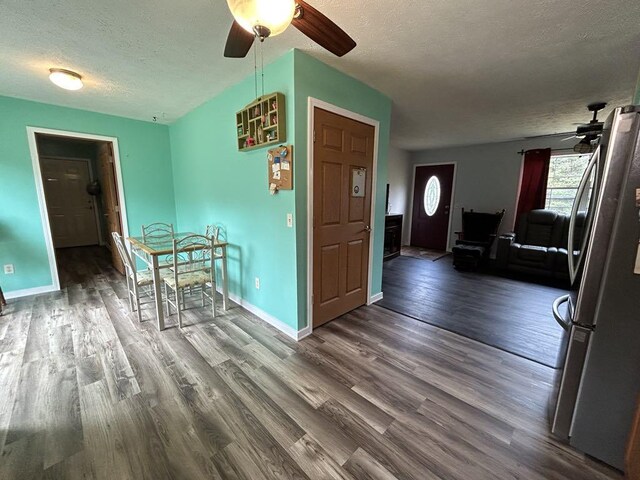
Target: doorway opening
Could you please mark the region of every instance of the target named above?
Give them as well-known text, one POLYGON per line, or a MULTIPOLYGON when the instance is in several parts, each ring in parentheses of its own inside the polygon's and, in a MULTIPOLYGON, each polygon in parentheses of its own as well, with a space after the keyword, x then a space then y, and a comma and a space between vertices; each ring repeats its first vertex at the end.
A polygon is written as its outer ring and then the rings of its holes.
POLYGON ((39 199, 53 282, 55 289, 63 288, 69 284, 82 282, 82 275, 91 273, 97 265, 102 268, 109 265, 122 274, 124 269, 111 237, 111 232, 117 232, 121 235, 126 234, 123 197, 115 139, 79 134, 38 129, 29 129, 29 138, 39 199))

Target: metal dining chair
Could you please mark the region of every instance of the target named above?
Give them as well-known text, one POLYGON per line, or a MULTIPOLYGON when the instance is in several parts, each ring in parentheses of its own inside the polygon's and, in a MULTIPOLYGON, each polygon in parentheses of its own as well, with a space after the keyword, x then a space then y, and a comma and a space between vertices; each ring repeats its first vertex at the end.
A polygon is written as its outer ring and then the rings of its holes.
POLYGON ((216 289, 213 262, 214 241, 212 237, 194 234, 181 239, 174 239, 171 274, 164 277, 165 297, 167 316, 171 315, 171 305, 177 310, 179 327, 182 328, 182 316, 181 311, 185 309, 185 300, 184 293, 187 288, 190 294, 195 288, 200 290, 202 306, 205 307, 205 298, 210 299, 213 317, 216 317, 215 297, 216 289))
MULTIPOLYGON (((169 223, 156 222, 148 225, 142 225, 142 234, 143 242, 171 242, 174 236, 174 225, 169 223)), ((171 262, 165 258, 158 258, 159 264, 164 267, 171 262)), ((138 251, 138 254, 142 255, 146 259, 147 263, 151 262, 149 255, 144 252, 138 251)))
POLYGON ((206 225, 205 236, 210 238, 213 237, 214 241, 214 243, 217 243, 219 237, 220 231, 220 227, 214 224, 206 225))
MULTIPOLYGON (((112 237, 125 268, 125 273, 127 284, 127 290, 131 311, 137 311, 139 321, 142 320, 140 308, 140 297, 141 289, 153 285, 153 276, 151 270, 146 270, 138 271, 135 262, 133 262, 125 246, 121 236, 118 232, 112 232, 112 237)), ((152 289, 145 293, 151 296, 152 289)))
POLYGON ((174 236, 174 229, 173 224, 158 222, 146 225, 142 225, 142 236, 144 241, 151 240, 155 238, 162 239, 174 236))

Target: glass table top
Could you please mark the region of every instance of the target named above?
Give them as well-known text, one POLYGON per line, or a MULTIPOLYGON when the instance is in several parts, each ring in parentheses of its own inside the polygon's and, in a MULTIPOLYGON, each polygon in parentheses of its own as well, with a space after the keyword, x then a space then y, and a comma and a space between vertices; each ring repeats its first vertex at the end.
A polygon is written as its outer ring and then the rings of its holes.
MULTIPOLYGON (((143 238, 142 236, 130 237, 128 239, 131 245, 151 255, 158 255, 169 254, 173 252, 173 240, 181 240, 192 235, 202 235, 194 232, 178 232, 173 234, 173 236, 149 237, 143 238)), ((222 247, 227 245, 227 242, 218 240, 214 245, 222 247)))

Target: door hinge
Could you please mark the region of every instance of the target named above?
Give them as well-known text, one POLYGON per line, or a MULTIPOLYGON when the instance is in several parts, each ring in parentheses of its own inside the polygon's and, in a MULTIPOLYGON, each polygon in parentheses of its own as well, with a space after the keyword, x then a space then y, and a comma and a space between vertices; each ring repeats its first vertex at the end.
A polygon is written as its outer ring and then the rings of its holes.
POLYGON ((311 300, 311 304, 314 305, 314 296, 312 293, 311 300))
POLYGON ((315 144, 316 138, 316 132, 314 129, 313 134, 313 141, 315 144))
POLYGON ((119 213, 120 211, 120 207, 117 205, 114 206, 114 211, 119 213))

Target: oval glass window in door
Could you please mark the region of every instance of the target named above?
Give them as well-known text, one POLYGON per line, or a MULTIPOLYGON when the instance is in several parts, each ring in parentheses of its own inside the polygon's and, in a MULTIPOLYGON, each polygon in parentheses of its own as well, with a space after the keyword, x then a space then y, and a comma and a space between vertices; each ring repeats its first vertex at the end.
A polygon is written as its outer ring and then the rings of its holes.
POLYGON ((425 211, 428 216, 433 216, 437 210, 440 200, 441 192, 441 188, 439 180, 436 176, 431 176, 428 180, 426 184, 424 193, 423 202, 425 211))

